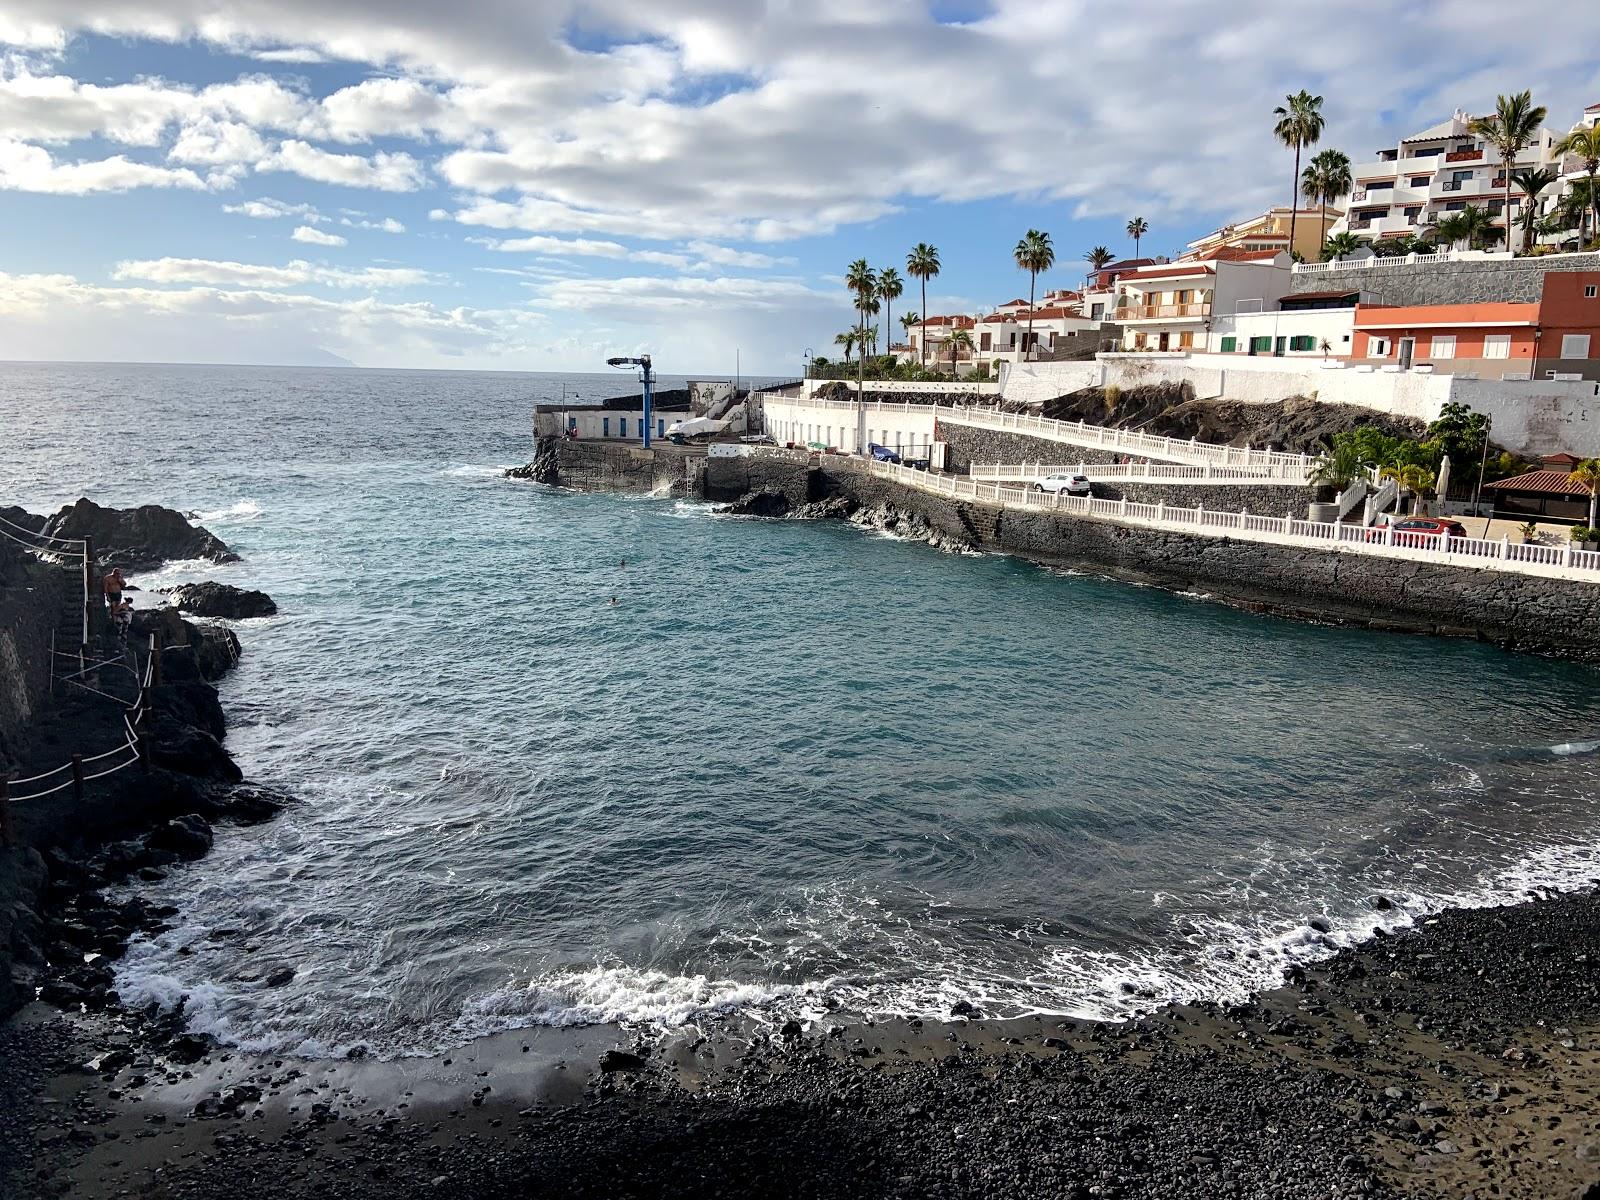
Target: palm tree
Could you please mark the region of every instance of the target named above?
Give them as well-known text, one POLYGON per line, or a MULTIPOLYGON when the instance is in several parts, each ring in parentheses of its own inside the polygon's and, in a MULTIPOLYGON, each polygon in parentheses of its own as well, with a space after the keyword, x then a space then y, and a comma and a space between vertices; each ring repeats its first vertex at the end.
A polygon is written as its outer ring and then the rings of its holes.
POLYGON ((856 343, 857 333, 853 330, 835 334, 834 343, 842 347, 846 365, 848 365, 856 343))
POLYGON ((1596 188, 1596 175, 1600 168, 1600 124, 1588 128, 1576 127, 1557 142, 1553 150, 1560 156, 1573 155, 1582 160, 1588 179, 1589 202, 1580 217, 1580 245, 1587 245, 1589 239, 1585 235, 1588 225, 1588 217, 1592 211, 1596 219, 1596 229, 1600 231, 1600 192, 1596 188))
POLYGON ((1093 248, 1084 254, 1084 259, 1091 265, 1091 270, 1097 272, 1101 270, 1114 260, 1114 256, 1107 247, 1101 245, 1093 248))
POLYGON ((885 326, 892 329, 892 303, 903 294, 903 282, 896 269, 891 267, 879 271, 877 296, 885 302, 885 326))
POLYGON ((1135 241, 1135 259, 1139 256, 1140 239, 1149 232, 1149 224, 1144 218, 1136 216, 1127 223, 1126 230, 1127 234, 1135 241))
MULTIPOLYGON (((1352 191, 1353 183, 1350 158, 1338 149, 1325 149, 1311 159, 1301 177, 1302 194, 1308 199, 1319 204, 1321 221, 1319 246, 1327 241, 1327 204, 1352 191)), ((1294 248, 1292 231, 1294 218, 1291 216, 1291 253, 1294 248)))
POLYGON ((1291 192, 1291 224, 1289 245, 1292 253, 1295 241, 1300 179, 1300 161, 1302 148, 1317 144, 1324 129, 1325 120, 1320 110, 1324 99, 1320 96, 1314 96, 1303 89, 1295 95, 1286 96, 1286 104, 1275 107, 1273 114, 1279 118, 1273 131, 1279 141, 1294 150, 1294 162, 1291 192))
POLYGON ((950 334, 949 343, 952 359, 952 380, 958 376, 957 364, 959 350, 971 350, 973 343, 971 334, 968 330, 957 328, 950 334))
MULTIPOLYGON (((922 304, 922 325, 926 325, 927 312, 926 289, 928 279, 939 276, 941 265, 937 248, 926 243, 919 242, 907 256, 906 264, 907 274, 921 282, 922 304)), ((926 335, 924 331, 921 347, 921 365, 926 368, 926 335)))
POLYGON ((1025 347, 1031 357, 1034 300, 1037 274, 1050 269, 1054 265, 1055 255, 1049 233, 1030 228, 1012 251, 1018 268, 1030 272, 1029 317, 1025 342, 1025 347))
POLYGON ((1496 226, 1494 218, 1487 209, 1476 205, 1468 204, 1462 209, 1448 215, 1437 223, 1435 228, 1439 238, 1453 245, 1465 242, 1469 249, 1478 249, 1500 237, 1502 231, 1496 226))
POLYGON ((876 290, 877 282, 876 274, 864 258, 853 261, 849 266, 845 279, 847 288, 853 293, 858 314, 857 347, 861 352, 858 357, 857 422, 856 444, 859 452, 865 453, 865 440, 862 432, 865 421, 864 395, 865 391, 866 327, 867 307, 876 290))
POLYGON ((1571 473, 1572 479, 1587 486, 1591 494, 1589 509, 1589 528, 1595 528, 1597 523, 1597 497, 1600 497, 1600 460, 1588 459, 1577 464, 1571 473))
MULTIPOLYGON (((870 347, 870 353, 876 358, 877 352, 877 339, 878 327, 874 324, 864 328, 864 346, 870 347)), ((862 306, 862 310, 866 318, 875 318, 880 312, 882 307, 877 298, 873 296, 866 299, 862 306)))
POLYGON ((1539 195, 1560 177, 1556 171, 1546 168, 1524 168, 1514 173, 1512 180, 1526 197, 1520 219, 1523 230, 1522 244, 1525 253, 1533 240, 1537 216, 1537 202, 1539 195))
POLYGON ((1348 230, 1330 236, 1326 239, 1323 249, 1323 260, 1329 260, 1353 253, 1360 248, 1362 244, 1361 239, 1348 230))
POLYGON ((1539 130, 1546 117, 1546 107, 1533 105, 1530 91, 1526 90, 1511 96, 1498 95, 1495 113, 1472 121, 1469 127, 1471 132, 1481 137, 1499 152, 1505 179, 1504 210, 1507 249, 1511 249, 1511 174, 1516 156, 1538 137, 1539 130))
POLYGON ((1324 452, 1313 464, 1309 479, 1313 484, 1330 489, 1336 494, 1345 490, 1355 480, 1366 476, 1367 464, 1364 460, 1360 446, 1351 439, 1336 439, 1332 450, 1324 452))
POLYGON ((916 313, 903 313, 900 319, 905 335, 907 343, 909 346, 911 330, 918 326, 920 319, 916 313))

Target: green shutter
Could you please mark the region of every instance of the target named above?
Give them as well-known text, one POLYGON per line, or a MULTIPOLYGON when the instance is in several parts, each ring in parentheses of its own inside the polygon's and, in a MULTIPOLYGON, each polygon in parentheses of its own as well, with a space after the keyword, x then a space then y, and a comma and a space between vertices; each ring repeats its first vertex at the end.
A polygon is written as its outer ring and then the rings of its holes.
POLYGON ((1234 336, 1224 336, 1221 340, 1221 352, 1232 352, 1236 350, 1237 346, 1237 338, 1234 336))
POLYGON ((1251 338, 1251 348, 1256 351, 1270 351, 1272 347, 1272 338, 1269 336, 1260 336, 1251 338))

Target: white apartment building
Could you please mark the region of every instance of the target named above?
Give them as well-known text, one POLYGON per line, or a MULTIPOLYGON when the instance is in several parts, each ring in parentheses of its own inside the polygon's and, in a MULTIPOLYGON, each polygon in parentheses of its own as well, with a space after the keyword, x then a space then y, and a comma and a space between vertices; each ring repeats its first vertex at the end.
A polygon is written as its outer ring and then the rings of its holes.
POLYGON ((1121 275, 1117 282, 1118 296, 1114 319, 1122 328, 1122 352, 1173 352, 1203 350, 1208 347, 1213 321, 1218 318, 1273 309, 1290 289, 1292 260, 1286 251, 1249 252, 1229 250, 1203 262, 1178 262, 1141 267, 1121 275))
MULTIPOLYGON (((1450 213, 1471 204, 1486 209, 1504 227, 1505 179, 1497 151, 1469 129, 1473 119, 1465 110, 1457 109, 1449 119, 1401 140, 1395 147, 1379 149, 1375 160, 1352 165, 1353 192, 1339 203, 1345 214, 1329 228, 1329 235, 1349 231, 1370 242, 1418 234, 1450 213)), ((1547 127, 1516 159, 1512 170, 1553 164, 1553 147, 1560 135, 1547 127)), ((1511 196, 1512 222, 1516 221, 1524 198, 1513 183, 1511 196)))

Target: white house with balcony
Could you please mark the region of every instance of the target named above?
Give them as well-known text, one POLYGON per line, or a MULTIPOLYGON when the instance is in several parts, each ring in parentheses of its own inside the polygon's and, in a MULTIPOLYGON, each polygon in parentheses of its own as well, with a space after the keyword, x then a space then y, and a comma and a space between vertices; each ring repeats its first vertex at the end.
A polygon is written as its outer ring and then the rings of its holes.
MULTIPOLYGON (((1503 229, 1505 225, 1505 178, 1497 151, 1471 130, 1472 116, 1459 108, 1445 121, 1403 139, 1394 147, 1380 149, 1374 160, 1352 165, 1353 191, 1339 203, 1345 214, 1329 228, 1329 235, 1348 231, 1369 242, 1415 235, 1470 204, 1487 209, 1503 229)), ((1516 157, 1512 170, 1551 165, 1554 161, 1553 146, 1560 136, 1548 128, 1542 128, 1535 140, 1516 157)), ((1513 183, 1511 191, 1511 220, 1516 221, 1525 198, 1513 183)))
POLYGON ((1273 309, 1292 286, 1291 259, 1286 251, 1248 252, 1225 249, 1209 260, 1155 264, 1128 272, 1119 277, 1115 321, 1122 326, 1122 352, 1191 352, 1208 348, 1214 318, 1273 309))

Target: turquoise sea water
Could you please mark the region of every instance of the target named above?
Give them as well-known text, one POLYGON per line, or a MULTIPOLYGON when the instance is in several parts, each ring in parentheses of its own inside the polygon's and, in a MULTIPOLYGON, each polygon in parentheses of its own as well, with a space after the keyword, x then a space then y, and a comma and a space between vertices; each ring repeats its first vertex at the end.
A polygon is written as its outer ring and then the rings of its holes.
POLYGON ((186 1003, 191 1022, 242 1044, 330 1054, 361 1042, 386 1053, 420 1051, 513 1025, 614 1019, 682 1023, 707 1010, 935 1015, 966 998, 987 1012, 1117 1014, 1173 996, 1228 996, 1273 979, 1285 961, 1455 903, 1476 903, 1592 876, 1597 863, 1595 672, 1473 645, 1309 626, 997 556, 948 556, 837 524, 723 519, 690 502, 571 494, 501 478, 500 467, 527 459, 530 404, 563 388, 599 397, 628 389, 628 377, 115 366, 0 365, 0 500, 45 510, 85 493, 111 505, 153 501, 192 511, 245 556, 233 567, 175 564, 146 585, 206 575, 272 592, 283 615, 241 628, 248 653, 223 690, 233 751, 249 774, 305 800, 274 824, 219 833, 213 854, 149 890, 182 910, 174 930, 132 948, 118 976, 127 997, 186 1003), (279 962, 299 968, 293 983, 270 990, 252 980, 279 962), (1400 907, 1373 912, 1378 891, 1400 907))

